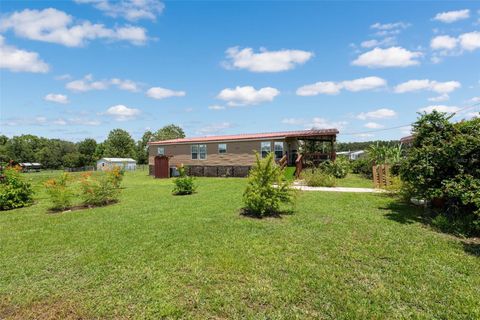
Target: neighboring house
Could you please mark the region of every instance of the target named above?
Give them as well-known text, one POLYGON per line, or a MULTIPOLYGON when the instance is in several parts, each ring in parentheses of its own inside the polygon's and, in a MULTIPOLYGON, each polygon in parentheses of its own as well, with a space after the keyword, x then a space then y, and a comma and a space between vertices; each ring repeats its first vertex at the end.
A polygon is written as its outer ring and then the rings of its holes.
POLYGON ((337 156, 341 155, 346 157, 350 160, 356 160, 361 158, 365 156, 366 154, 367 153, 363 150, 359 150, 357 151, 350 151, 336 152, 337 156))
POLYGON ((305 164, 306 161, 321 161, 335 158, 334 144, 338 133, 338 129, 323 129, 321 130, 307 130, 267 133, 216 136, 178 139, 149 142, 149 162, 150 174, 159 177, 167 177, 171 175, 174 167, 182 165, 187 166, 191 175, 204 176, 246 176, 250 168, 254 163, 256 150, 264 158, 268 153, 273 152, 277 161, 283 159, 289 165, 305 164), (319 141, 329 143, 330 147, 328 153, 320 153, 300 154, 301 145, 307 141, 319 141))
POLYGON ((131 158, 103 158, 97 161, 97 170, 104 170, 111 169, 115 167, 119 167, 124 169, 125 170, 129 171, 137 169, 136 168, 136 160, 135 160, 131 158))

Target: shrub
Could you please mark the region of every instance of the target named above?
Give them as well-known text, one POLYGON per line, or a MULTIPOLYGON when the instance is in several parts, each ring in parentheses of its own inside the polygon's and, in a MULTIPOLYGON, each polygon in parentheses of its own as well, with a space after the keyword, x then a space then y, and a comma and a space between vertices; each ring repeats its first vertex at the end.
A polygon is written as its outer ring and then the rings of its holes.
POLYGON ((363 158, 362 158, 352 161, 351 166, 352 171, 353 173, 360 174, 367 178, 372 179, 373 177, 372 168, 372 164, 371 160, 367 157, 363 158))
POLYGON ((275 164, 273 152, 269 154, 262 160, 256 152, 256 162, 249 173, 247 188, 244 192, 243 197, 246 213, 262 217, 278 213, 280 209, 281 204, 288 204, 293 202, 293 190, 291 187, 291 182, 286 180, 283 171, 279 166, 275 164))
POLYGON ((51 210, 65 210, 71 207, 72 201, 73 193, 69 184, 71 178, 68 173, 62 173, 58 179, 51 179, 47 180, 44 184, 47 193, 50 198, 51 206, 51 210))
POLYGON ((82 193, 83 203, 88 206, 102 206, 113 203, 118 201, 120 190, 118 187, 116 187, 107 173, 101 173, 98 178, 93 178, 91 173, 86 173, 82 175, 81 185, 81 189, 82 193))
POLYGON ((174 188, 172 192, 173 194, 178 195, 189 195, 194 193, 196 189, 196 186, 194 182, 194 178, 189 176, 186 174, 186 170, 184 166, 178 166, 177 169, 178 169, 179 175, 174 181, 174 188))
POLYGON ((329 174, 328 173, 321 170, 304 170, 301 175, 302 178, 307 186, 316 187, 334 187, 336 184, 336 179, 333 175, 329 174))
POLYGON ((30 183, 26 182, 23 178, 19 171, 20 171, 20 167, 9 167, 4 168, 2 175, 0 177, 0 210, 8 210, 23 207, 29 205, 33 202, 33 190, 30 183))
POLYGON ((114 166, 113 169, 109 170, 105 170, 105 172, 110 183, 116 188, 120 188, 120 186, 123 180, 124 174, 125 176, 125 171, 122 167, 116 166, 114 166))
POLYGON ((320 164, 319 168, 326 173, 336 178, 345 178, 347 175, 350 169, 350 165, 349 161, 345 158, 344 157, 340 157, 333 161, 327 161, 320 164))
POLYGON ((447 219, 437 218, 443 223, 448 222, 456 233, 463 227, 463 233, 469 235, 480 234, 480 118, 454 123, 449 122, 451 116, 437 112, 433 112, 421 116, 413 126, 414 141, 406 159, 401 165, 400 174, 403 181, 407 183, 412 193, 415 198, 428 200, 432 203, 441 205, 439 214, 444 215, 447 219))

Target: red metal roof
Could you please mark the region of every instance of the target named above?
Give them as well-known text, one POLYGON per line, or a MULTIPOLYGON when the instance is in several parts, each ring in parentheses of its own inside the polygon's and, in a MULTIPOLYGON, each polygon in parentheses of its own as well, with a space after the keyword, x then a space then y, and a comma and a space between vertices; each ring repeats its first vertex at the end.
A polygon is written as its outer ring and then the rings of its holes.
POLYGON ((326 136, 335 135, 340 132, 336 129, 320 129, 318 130, 305 130, 291 131, 279 132, 263 133, 245 134, 229 135, 215 136, 197 137, 176 139, 168 140, 148 142, 153 145, 160 145, 203 142, 223 141, 246 140, 268 139, 277 138, 300 138, 305 137, 326 136))

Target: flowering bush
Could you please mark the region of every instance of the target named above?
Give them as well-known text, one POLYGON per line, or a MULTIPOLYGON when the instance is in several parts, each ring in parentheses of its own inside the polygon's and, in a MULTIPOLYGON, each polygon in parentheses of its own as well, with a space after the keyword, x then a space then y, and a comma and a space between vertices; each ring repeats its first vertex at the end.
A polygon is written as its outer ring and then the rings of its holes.
POLYGON ((118 166, 114 166, 113 169, 104 171, 106 172, 107 178, 112 185, 116 188, 120 188, 120 186, 123 180, 123 178, 125 174, 125 170, 122 168, 118 166))
POLYGON ((177 169, 179 173, 179 175, 174 181, 174 185, 175 185, 173 190, 172 193, 176 195, 188 195, 194 193, 196 189, 196 185, 194 183, 194 178, 189 176, 187 176, 186 171, 184 166, 178 166, 177 169))
POLYGON ((91 173, 83 173, 81 180, 81 194, 83 199, 83 203, 88 206, 102 206, 113 203, 118 201, 118 198, 120 193, 119 184, 117 188, 117 186, 111 178, 108 173, 101 173, 98 178, 93 178, 91 173))
POLYGON ((0 210, 6 210, 23 207, 28 205, 33 202, 33 191, 30 183, 25 181, 20 173, 21 168, 17 166, 15 167, 7 166, 3 171, 0 177, 0 210))
POLYGON ((62 173, 58 179, 51 179, 47 180, 44 184, 47 193, 50 198, 51 206, 51 210, 64 210, 70 208, 72 204, 72 200, 73 194, 70 183, 71 179, 69 173, 62 173))
POLYGON ((324 162, 319 165, 319 168, 327 174, 332 176, 336 178, 345 178, 347 175, 350 169, 350 165, 349 160, 343 157, 339 157, 334 161, 328 161, 324 162))

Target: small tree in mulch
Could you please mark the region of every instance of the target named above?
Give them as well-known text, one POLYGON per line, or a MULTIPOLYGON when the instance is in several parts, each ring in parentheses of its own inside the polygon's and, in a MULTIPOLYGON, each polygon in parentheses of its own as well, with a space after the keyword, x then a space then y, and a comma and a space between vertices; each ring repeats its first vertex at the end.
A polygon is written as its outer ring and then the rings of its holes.
POLYGON ((249 174, 247 187, 243 194, 244 206, 243 214, 261 217, 278 215, 282 204, 292 204, 294 199, 294 193, 291 187, 291 181, 286 181, 283 170, 275 163, 273 153, 268 154, 266 158, 260 159, 259 154, 256 152, 256 162, 249 174))
POLYGON ((97 206, 103 206, 117 202, 120 194, 120 184, 117 185, 115 180, 112 176, 112 172, 106 172, 96 177, 98 178, 93 178, 90 173, 86 173, 82 175, 81 184, 81 193, 83 200, 83 204, 88 207, 97 206))
POLYGON ((72 200, 74 193, 70 184, 71 180, 71 176, 67 173, 63 173, 56 179, 53 178, 48 180, 44 183, 45 189, 46 187, 46 192, 50 199, 51 204, 50 209, 54 211, 62 211, 71 208, 72 204, 72 200))

